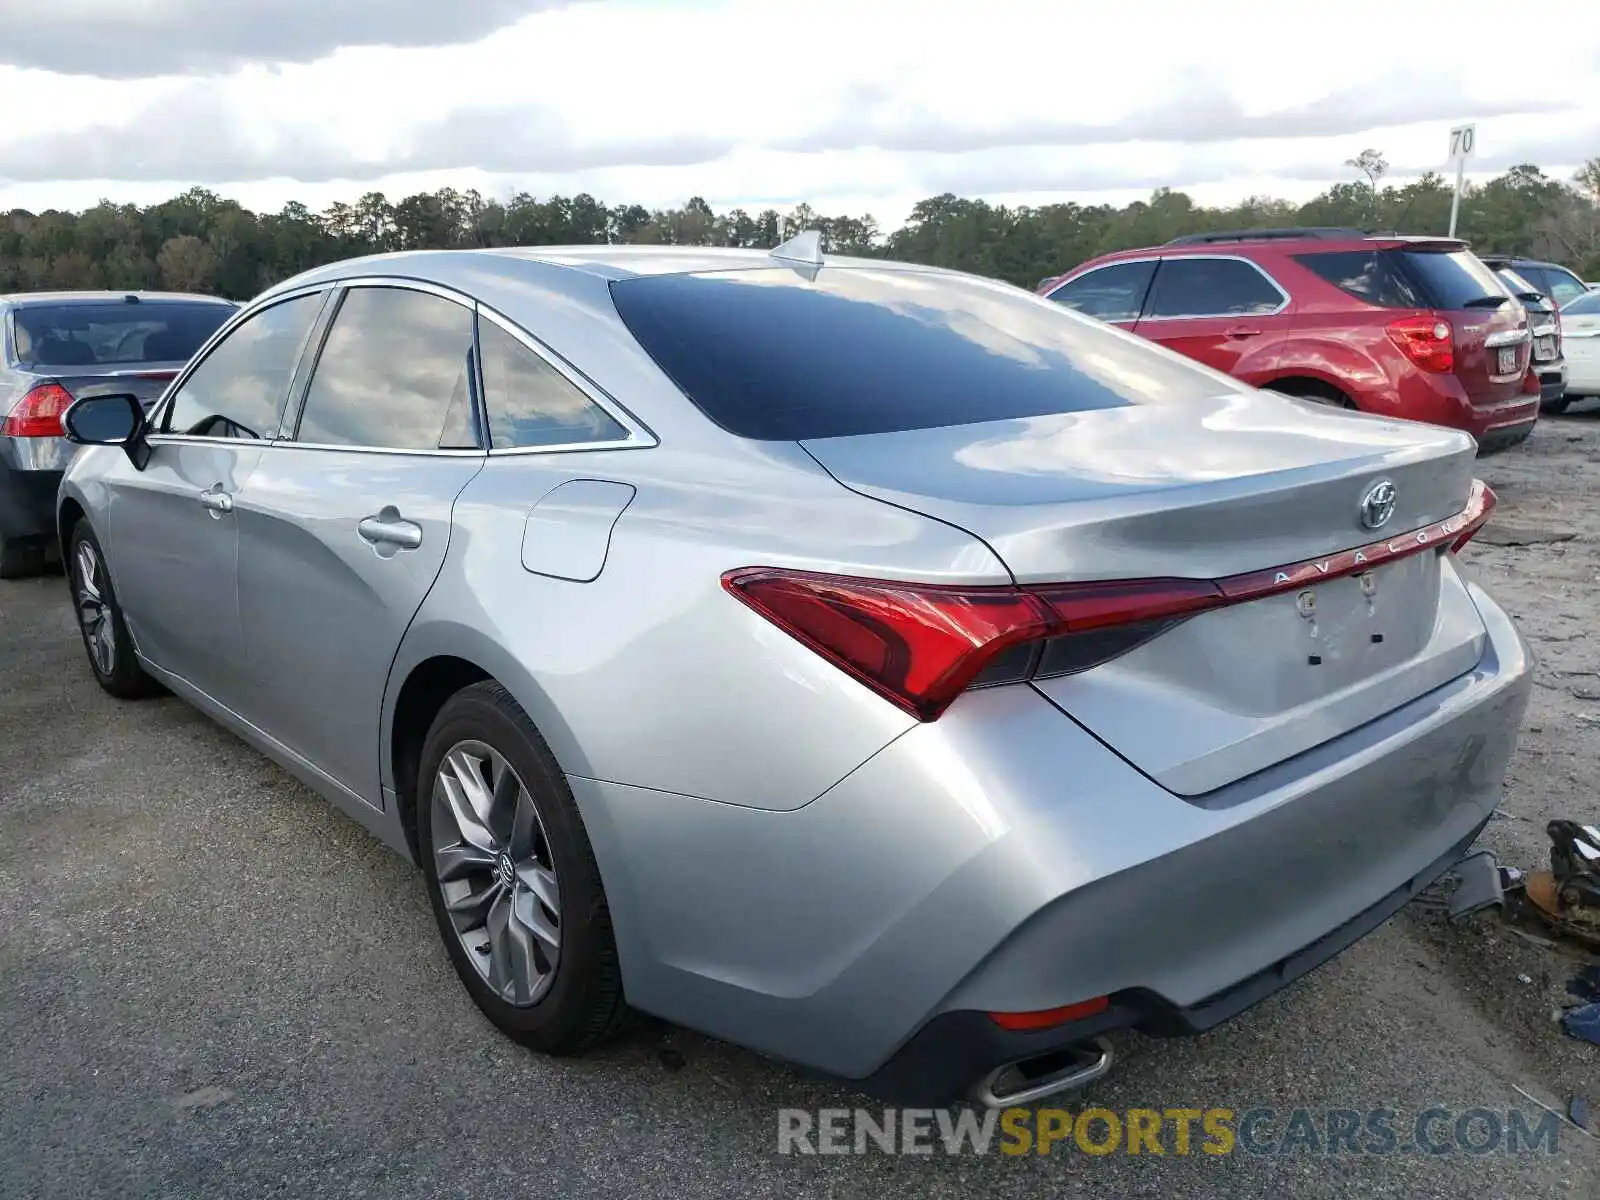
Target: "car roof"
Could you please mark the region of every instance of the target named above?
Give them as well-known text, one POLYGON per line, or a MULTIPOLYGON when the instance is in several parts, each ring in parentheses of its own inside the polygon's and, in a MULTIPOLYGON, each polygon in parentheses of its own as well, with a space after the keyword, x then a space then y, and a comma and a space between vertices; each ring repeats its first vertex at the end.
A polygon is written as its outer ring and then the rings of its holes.
POLYGON ((1288 251, 1303 251, 1309 248, 1326 251, 1385 249, 1413 246, 1433 246, 1452 249, 1468 249, 1470 244, 1460 239, 1428 234, 1366 233, 1358 230, 1320 229, 1239 231, 1191 235, 1160 244, 1105 253, 1087 261, 1066 274, 1072 274, 1091 264, 1107 263, 1130 258, 1189 256, 1193 257, 1240 256, 1242 251, 1269 248, 1288 251))
POLYGON ((81 303, 113 303, 127 301, 129 297, 135 297, 138 302, 155 301, 169 301, 203 303, 238 307, 237 302, 211 295, 188 293, 149 291, 121 291, 100 290, 96 291, 43 291, 0 294, 0 304, 21 308, 46 305, 54 306, 81 303))
MULTIPOLYGON (((669 246, 629 244, 621 245, 571 245, 406 251, 360 256, 313 269, 275 286, 271 291, 346 278, 387 274, 429 276, 450 274, 474 266, 500 272, 524 262, 561 269, 608 281, 651 275, 782 268, 809 265, 777 258, 764 249, 669 246)), ((939 268, 884 259, 826 255, 825 267, 865 267, 933 273, 951 273, 939 268)))

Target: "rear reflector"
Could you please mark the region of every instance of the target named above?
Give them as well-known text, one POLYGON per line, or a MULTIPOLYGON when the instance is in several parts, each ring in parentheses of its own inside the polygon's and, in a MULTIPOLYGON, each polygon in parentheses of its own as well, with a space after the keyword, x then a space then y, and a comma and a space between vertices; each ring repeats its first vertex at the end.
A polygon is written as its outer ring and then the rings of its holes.
POLYGON ((1088 1000, 1051 1009, 1026 1012, 993 1012, 986 1014, 993 1023, 1009 1031, 1034 1031, 1052 1028, 1104 1012, 1109 1006, 1109 996, 1100 996, 1088 1000))
POLYGON ((1388 336, 1406 355, 1411 362, 1423 370, 1432 373, 1448 374, 1454 370, 1453 332, 1449 323, 1435 316, 1425 315, 1401 319, 1387 326, 1388 336))
POLYGON ((934 721, 965 688, 1075 673, 1118 657, 1193 614, 1359 573, 1413 553, 1458 551, 1487 521, 1496 501, 1491 489, 1475 480, 1466 507, 1451 518, 1321 558, 1214 580, 1174 578, 1016 586, 957 586, 878 580, 763 567, 732 570, 721 576, 725 590, 779 628, 921 721, 934 721))
POLYGON ((74 401, 74 397, 62 386, 53 382, 45 382, 35 386, 20 399, 0 425, 0 436, 24 438, 40 438, 65 436, 60 417, 74 401))

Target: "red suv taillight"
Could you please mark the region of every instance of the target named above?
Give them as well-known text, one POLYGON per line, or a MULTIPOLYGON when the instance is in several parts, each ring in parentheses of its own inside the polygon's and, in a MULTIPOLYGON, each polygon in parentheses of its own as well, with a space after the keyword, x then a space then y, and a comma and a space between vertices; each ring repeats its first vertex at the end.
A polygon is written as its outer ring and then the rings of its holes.
POLYGON ((64 388, 55 382, 45 382, 35 386, 18 401, 0 425, 0 436, 27 438, 61 437, 65 432, 60 418, 75 398, 64 388))
POLYGON ((1428 315, 1404 318, 1387 325, 1388 336, 1406 355, 1410 361, 1424 371, 1443 374, 1451 373, 1454 369, 1453 331, 1449 323, 1435 316, 1428 315))
POLYGON ((1031 585, 1027 587, 965 587, 823 574, 772 567, 748 567, 722 575, 722 586, 773 624, 920 721, 934 721, 968 685, 1010 683, 1080 672, 1121 656, 1197 612, 1255 600, 1364 571, 1412 554, 1460 550, 1484 525, 1495 506, 1494 492, 1475 479, 1465 508, 1452 517, 1377 542, 1298 563, 1216 579, 1142 579, 1031 585))

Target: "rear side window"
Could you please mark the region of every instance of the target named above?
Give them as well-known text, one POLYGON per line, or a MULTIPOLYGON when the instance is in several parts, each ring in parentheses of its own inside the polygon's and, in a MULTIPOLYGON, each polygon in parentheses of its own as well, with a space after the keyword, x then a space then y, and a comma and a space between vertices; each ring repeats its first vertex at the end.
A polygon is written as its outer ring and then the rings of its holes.
POLYGON ((628 431, 545 360, 491 320, 483 319, 478 323, 486 406, 492 446, 496 448, 524 448, 624 440, 628 431))
POLYGON ((391 287, 355 287, 347 291, 326 339, 308 389, 295 440, 308 444, 420 451, 477 447, 472 415, 471 360, 474 316, 467 307, 433 294, 391 287))
POLYGON ((209 353, 181 385, 163 414, 161 432, 230 439, 264 439, 276 436, 280 411, 309 330, 320 310, 325 296, 315 293, 292 298, 259 311, 231 330, 209 353))
POLYGON ((1406 278, 1395 269, 1383 251, 1336 251, 1301 254, 1294 256, 1296 262, 1326 282, 1364 302, 1382 307, 1399 308, 1421 308, 1427 306, 1406 278))
POLYGON ((1427 300, 1429 307, 1448 310, 1495 307, 1495 302, 1508 299, 1506 288, 1490 268, 1469 251, 1420 251, 1405 250, 1390 252, 1427 300))
POLYGON ((1077 277, 1049 294, 1048 299, 1105 321, 1132 321, 1139 317, 1156 265, 1153 260, 1127 263, 1116 263, 1095 269, 1077 277))
POLYGON ((14 310, 13 332, 19 363, 25 367, 64 369, 122 368, 141 365, 185 363, 236 310, 232 305, 152 300, 24 306, 14 310))
POLYGON ((1176 257, 1162 260, 1145 312, 1144 319, 1270 314, 1280 310, 1286 302, 1284 294, 1251 263, 1238 259, 1176 257))
POLYGON ((628 278, 610 285, 616 307, 634 337, 696 406, 719 426, 743 438, 801 440, 908 430, 1138 405, 1180 404, 1242 388, 1234 381, 1153 345, 1072 315, 1030 293, 992 281, 920 271, 825 267, 811 280, 787 268, 628 278))

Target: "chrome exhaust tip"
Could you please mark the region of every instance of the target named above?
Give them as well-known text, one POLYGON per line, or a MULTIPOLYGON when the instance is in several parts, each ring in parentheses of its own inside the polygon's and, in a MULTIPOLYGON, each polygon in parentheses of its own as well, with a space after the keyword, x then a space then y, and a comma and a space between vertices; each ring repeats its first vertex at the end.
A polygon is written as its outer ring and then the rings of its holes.
POLYGON ((1111 1068, 1115 1058, 1109 1041, 1103 1037, 1096 1037, 1063 1049, 1005 1064, 983 1077, 974 1087, 972 1097, 975 1103, 992 1109, 1029 1104, 1060 1093, 1081 1087, 1104 1076, 1111 1068))

